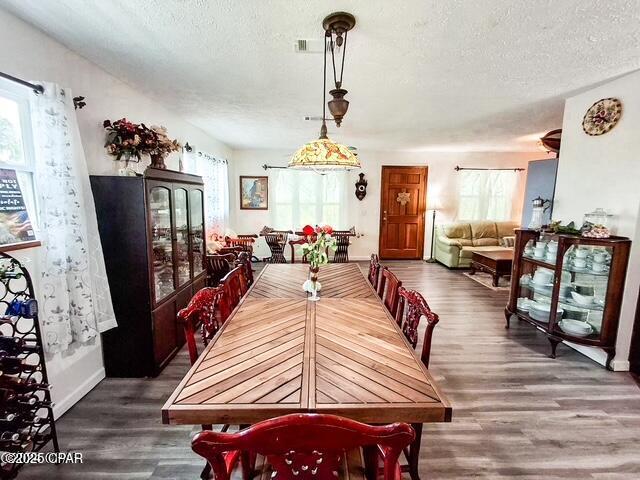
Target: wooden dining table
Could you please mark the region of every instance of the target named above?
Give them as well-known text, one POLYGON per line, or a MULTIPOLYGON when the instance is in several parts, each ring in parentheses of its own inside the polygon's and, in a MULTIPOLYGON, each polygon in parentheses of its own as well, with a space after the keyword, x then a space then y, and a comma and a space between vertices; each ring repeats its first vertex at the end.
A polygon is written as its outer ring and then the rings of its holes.
POLYGON ((367 423, 409 422, 417 431, 417 438, 410 450, 408 471, 414 479, 418 478, 417 467, 422 423, 451 421, 452 408, 442 392, 374 291, 356 263, 322 265, 319 275, 321 286, 319 302, 308 301, 302 285, 308 276, 308 264, 269 264, 264 268, 247 294, 168 399, 162 409, 163 422, 169 424, 250 424, 285 414, 314 412, 339 415, 367 423))

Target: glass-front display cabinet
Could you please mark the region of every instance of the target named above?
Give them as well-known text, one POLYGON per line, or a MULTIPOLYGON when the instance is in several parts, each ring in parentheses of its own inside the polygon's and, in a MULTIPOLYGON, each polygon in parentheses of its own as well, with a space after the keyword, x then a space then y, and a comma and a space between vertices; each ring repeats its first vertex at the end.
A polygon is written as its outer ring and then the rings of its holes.
POLYGON ((620 311, 631 242, 627 237, 613 237, 601 239, 580 237, 575 235, 549 234, 532 230, 517 230, 509 301, 505 311, 507 329, 513 315, 536 327, 547 335, 551 345, 551 356, 555 358, 557 345, 563 341, 602 348, 607 354, 606 366, 610 369, 610 363, 614 356, 620 311))
POLYGON ((154 296, 154 304, 158 304, 204 272, 204 240, 203 189, 185 184, 159 182, 155 180, 148 183, 150 236, 153 255, 152 279, 154 296))
POLYGON ((206 285, 204 256, 206 251, 204 231, 204 185, 201 177, 163 169, 148 168, 142 176, 92 176, 91 181, 110 289, 118 327, 102 334, 105 366, 107 376, 126 377, 156 376, 175 354, 184 342, 183 326, 177 322, 177 312, 186 306, 194 293, 206 285))

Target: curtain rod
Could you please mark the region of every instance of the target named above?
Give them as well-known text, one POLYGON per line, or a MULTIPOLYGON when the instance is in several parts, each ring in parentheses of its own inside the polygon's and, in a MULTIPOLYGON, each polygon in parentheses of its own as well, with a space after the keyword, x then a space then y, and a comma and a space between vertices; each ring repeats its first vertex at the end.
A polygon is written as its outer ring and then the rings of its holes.
POLYGON ((456 171, 468 170, 489 171, 514 171, 518 172, 527 170, 524 168, 519 168, 521 167, 515 168, 469 168, 457 166, 453 168, 456 171))
POLYGON ((3 72, 0 72, 0 77, 1 77, 13 82, 29 88, 33 90, 35 94, 40 94, 44 93, 44 87, 41 85, 36 85, 3 72))
POLYGON ((286 166, 273 166, 265 164, 261 166, 263 167, 262 168, 266 170, 271 169, 288 169, 288 167, 286 166))
MULTIPOLYGON (((0 71, 0 77, 25 87, 29 88, 36 94, 44 94, 44 87, 41 85, 31 83, 0 71)), ((74 109, 82 109, 86 104, 84 96, 78 96, 73 97, 74 109)))

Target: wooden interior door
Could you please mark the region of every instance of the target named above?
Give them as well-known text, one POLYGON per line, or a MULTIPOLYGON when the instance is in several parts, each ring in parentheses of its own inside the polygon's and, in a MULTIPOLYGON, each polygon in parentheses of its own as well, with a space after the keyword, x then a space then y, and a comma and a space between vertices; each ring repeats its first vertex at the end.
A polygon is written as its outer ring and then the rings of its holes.
POLYGON ((423 255, 426 201, 427 167, 402 167, 382 166, 380 233, 379 254, 382 259, 421 259, 423 255))

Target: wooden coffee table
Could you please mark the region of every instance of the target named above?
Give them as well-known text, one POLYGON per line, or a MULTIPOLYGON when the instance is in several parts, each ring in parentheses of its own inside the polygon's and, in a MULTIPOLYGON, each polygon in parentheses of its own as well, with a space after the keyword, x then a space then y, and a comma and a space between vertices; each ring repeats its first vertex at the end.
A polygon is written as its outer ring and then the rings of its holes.
POLYGON ((476 271, 483 271, 492 275, 493 279, 493 286, 498 287, 498 281, 501 276, 510 276, 511 274, 513 257, 513 251, 501 250, 496 250, 494 251, 481 251, 472 253, 471 269, 470 274, 475 274, 476 271))

